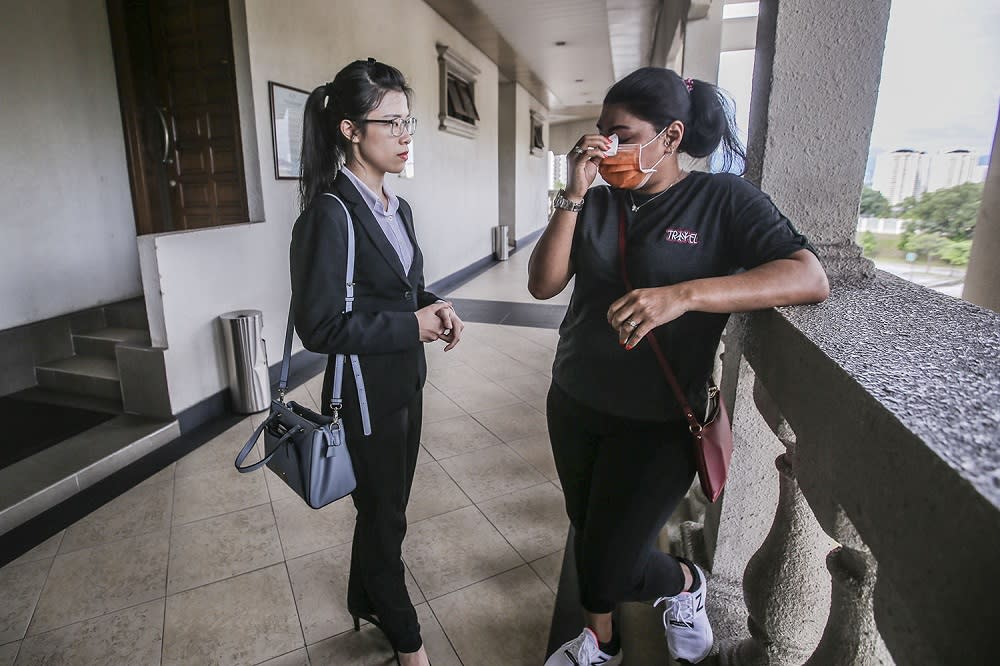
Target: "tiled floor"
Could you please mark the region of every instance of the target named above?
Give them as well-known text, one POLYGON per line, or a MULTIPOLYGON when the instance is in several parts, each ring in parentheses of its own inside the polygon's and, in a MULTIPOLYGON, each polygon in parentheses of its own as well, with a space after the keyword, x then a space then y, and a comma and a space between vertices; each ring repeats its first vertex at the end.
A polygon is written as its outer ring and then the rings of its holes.
MULTIPOLYGON (((520 248, 505 262, 498 263, 482 274, 449 294, 449 297, 530 303, 538 303, 527 290, 527 268, 532 246, 520 248)), ((563 292, 544 302, 550 304, 565 305, 569 304, 572 288, 572 281, 563 292)))
MULTIPOLYGON (((350 499, 311 511, 270 472, 239 475, 233 468, 233 457, 260 417, 252 416, 0 570, 0 666, 12 664, 387 664, 392 656, 380 632, 369 626, 354 633, 345 600, 354 512, 350 499)), ((556 331, 470 323, 462 344, 447 354, 429 346, 423 444, 408 512, 409 531, 403 548, 410 592, 418 611, 429 655, 435 666, 542 663, 568 522, 547 439, 544 406, 556 331)), ((294 390, 290 398, 316 406, 321 377, 294 390)))

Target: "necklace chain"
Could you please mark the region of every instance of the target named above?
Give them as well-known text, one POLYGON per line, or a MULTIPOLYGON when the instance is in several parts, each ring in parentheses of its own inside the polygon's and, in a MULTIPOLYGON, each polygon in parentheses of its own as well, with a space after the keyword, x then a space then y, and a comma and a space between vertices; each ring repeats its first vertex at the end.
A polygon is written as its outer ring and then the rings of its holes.
POLYGON ((629 198, 631 203, 631 210, 633 213, 638 212, 641 208, 654 200, 671 189, 671 188, 682 180, 687 173, 681 169, 677 178, 672 182, 662 191, 654 195, 646 201, 641 204, 637 205, 636 204, 631 190, 628 191, 629 198))

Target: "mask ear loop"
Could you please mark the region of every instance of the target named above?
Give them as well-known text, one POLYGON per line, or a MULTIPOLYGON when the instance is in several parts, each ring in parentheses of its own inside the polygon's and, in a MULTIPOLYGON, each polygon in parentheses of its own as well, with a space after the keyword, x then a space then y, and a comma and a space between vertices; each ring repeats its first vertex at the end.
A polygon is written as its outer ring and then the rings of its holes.
POLYGON ((648 169, 644 169, 641 165, 642 149, 653 143, 668 129, 666 127, 648 142, 639 146, 639 170, 642 172, 647 174, 647 181, 649 175, 653 173, 666 156, 671 153, 665 153, 653 166, 648 169))

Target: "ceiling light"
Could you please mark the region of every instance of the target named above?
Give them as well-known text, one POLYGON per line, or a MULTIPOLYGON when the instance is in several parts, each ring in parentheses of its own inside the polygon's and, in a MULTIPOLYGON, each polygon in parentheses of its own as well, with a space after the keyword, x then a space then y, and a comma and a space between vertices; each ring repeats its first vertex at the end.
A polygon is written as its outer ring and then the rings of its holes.
POLYGON ((559 47, 564 46, 568 43, 567 42, 562 40, 558 41, 557 40, 554 44, 559 47))
POLYGON ((577 83, 581 83, 585 80, 581 78, 577 79, 575 79, 575 82, 577 83))

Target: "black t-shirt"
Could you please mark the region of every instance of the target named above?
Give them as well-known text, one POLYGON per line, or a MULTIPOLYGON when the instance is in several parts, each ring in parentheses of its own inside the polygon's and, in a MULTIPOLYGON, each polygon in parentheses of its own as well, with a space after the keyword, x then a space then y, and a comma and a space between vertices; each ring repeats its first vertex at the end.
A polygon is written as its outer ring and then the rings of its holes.
MULTIPOLYGON (((736 175, 694 172, 655 199, 632 193, 636 204, 648 203, 632 213, 629 192, 604 186, 589 189, 575 227, 571 258, 575 271, 575 288, 563 322, 553 368, 553 380, 564 391, 595 410, 633 419, 659 421, 684 419, 649 344, 644 341, 629 352, 618 344, 618 333, 607 323, 606 314, 611 304, 627 292, 619 270, 618 249, 619 210, 625 201, 628 275, 634 288, 659 287, 701 278, 724 276, 788 256, 803 248, 813 250, 766 194, 736 175)), ((697 415, 703 412, 715 352, 729 314, 690 312, 654 331, 657 339, 697 415)))

